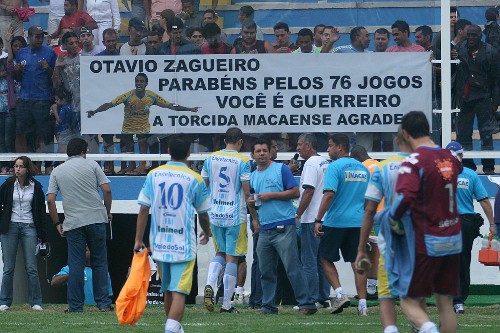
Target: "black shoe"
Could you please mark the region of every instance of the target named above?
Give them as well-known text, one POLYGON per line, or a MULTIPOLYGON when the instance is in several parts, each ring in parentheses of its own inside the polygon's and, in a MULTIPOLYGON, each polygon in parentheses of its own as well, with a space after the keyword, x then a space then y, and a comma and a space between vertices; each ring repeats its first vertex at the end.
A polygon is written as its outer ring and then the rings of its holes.
POLYGON ((115 309, 111 306, 108 307, 99 309, 100 312, 113 312, 114 310, 115 309))
POLYGON ((239 313, 239 312, 236 307, 233 306, 229 309, 224 309, 223 306, 220 310, 220 313, 239 313))
POLYGON ((377 300, 378 298, 378 292, 374 292, 376 293, 371 294, 373 293, 367 293, 366 299, 369 300, 377 300))
POLYGON ((68 308, 64 310, 64 313, 83 313, 83 311, 75 311, 68 308))

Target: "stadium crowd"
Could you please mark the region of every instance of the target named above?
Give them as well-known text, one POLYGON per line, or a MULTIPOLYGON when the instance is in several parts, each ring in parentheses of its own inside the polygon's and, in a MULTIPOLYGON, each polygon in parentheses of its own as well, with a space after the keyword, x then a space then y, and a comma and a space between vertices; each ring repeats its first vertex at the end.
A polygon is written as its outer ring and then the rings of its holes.
MULTIPOLYGON (((390 27, 377 29, 371 37, 364 26, 354 27, 350 32, 350 42, 341 41, 338 29, 329 24, 317 24, 312 31, 307 28, 299 29, 296 41, 292 41, 289 25, 282 21, 274 25, 275 42, 265 41, 261 29, 255 22, 256 11, 249 5, 241 6, 238 17, 241 23, 241 31, 232 44, 217 24, 216 2, 201 14, 195 0, 161 1, 132 1, 132 16, 128 24, 128 41, 119 46, 120 18, 117 0, 89 2, 81 0, 51 1, 47 32, 38 26, 26 27, 29 45, 23 37, 23 24, 15 14, 16 10, 28 6, 25 1, 0 1, 0 32, 5 48, 0 65, 4 70, 1 78, 3 103, 0 114, 0 152, 12 153, 41 152, 54 152, 54 141, 58 144, 57 152, 64 152, 68 141, 73 137, 81 135, 80 70, 80 56, 165 55, 205 54, 278 53, 366 53, 373 38, 375 52, 432 52, 433 58, 440 59, 440 32, 434 33, 429 26, 420 26, 414 30, 415 44, 409 39, 412 32, 405 21, 398 20, 390 27), (388 47, 392 36, 396 45, 388 47), (47 44, 43 45, 45 35, 47 44)), ((498 8, 491 7, 485 12, 486 23, 484 29, 465 19, 461 19, 457 7, 451 7, 452 57, 460 59, 460 64, 453 66, 453 107, 462 109, 453 121, 458 140, 466 150, 472 150, 473 122, 477 118, 482 150, 493 150, 493 134, 499 130, 495 114, 499 104, 500 88, 500 64, 497 51, 500 44, 500 28, 498 24, 498 8), (485 42, 480 41, 484 33, 485 42)), ((166 153, 168 135, 155 135, 144 129, 129 128, 121 134, 111 135, 86 134, 81 136, 88 142, 90 153, 98 153, 101 139, 105 153, 112 154, 115 150, 115 142, 119 140, 120 152, 133 153, 137 141, 140 153, 166 153)), ((369 151, 393 151, 395 133, 350 133, 351 144, 359 144, 369 151)), ((122 162, 121 169, 115 173, 114 162, 108 161, 103 166, 106 175, 143 175, 147 173, 145 161, 136 166, 134 162, 122 162)), ((197 152, 215 151, 223 145, 220 135, 196 135, 197 152)), ((126 119, 131 109, 140 108, 146 116, 156 101, 116 100, 110 102, 110 108, 124 102, 126 119)), ((440 67, 436 64, 433 68, 433 108, 440 109, 440 67)), ((283 152, 294 148, 298 135, 282 133, 279 143, 283 152)), ((441 131, 440 114, 434 114, 432 139, 440 143, 441 131)), ((487 174, 494 174, 494 159, 482 159, 483 171, 487 174)), ((259 134, 246 133, 244 151, 249 151, 259 134)), ((327 133, 321 133, 319 151, 326 151, 327 133)), ((10 164, 3 162, 0 174, 13 174, 10 164)), ((45 173, 49 175, 55 164, 49 161, 45 165, 45 173)), ((474 161, 465 160, 466 165, 476 170, 474 161)), ((83 116, 93 117, 93 111, 83 110, 83 116)), ((38 162, 39 173, 43 169, 38 162)))

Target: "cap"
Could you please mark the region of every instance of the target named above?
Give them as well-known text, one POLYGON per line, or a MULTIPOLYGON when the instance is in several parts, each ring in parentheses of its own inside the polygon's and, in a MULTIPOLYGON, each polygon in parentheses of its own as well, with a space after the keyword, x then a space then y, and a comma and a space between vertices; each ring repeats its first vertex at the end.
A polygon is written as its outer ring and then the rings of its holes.
POLYGON ((446 146, 446 149, 454 152, 457 154, 463 154, 463 149, 462 145, 459 142, 453 141, 446 146))
POLYGON ((88 27, 81 27, 80 30, 80 35, 85 33, 89 33, 93 35, 93 31, 92 30, 87 28, 88 27))
POLYGON ((45 35, 49 34, 45 31, 44 31, 42 27, 38 26, 31 26, 28 30, 28 34, 29 36, 33 35, 37 35, 41 34, 45 35))
POLYGON ((129 21, 128 27, 130 28, 131 27, 135 28, 137 30, 144 30, 146 29, 144 21, 138 20, 140 19, 133 17, 135 18, 131 18, 129 21))

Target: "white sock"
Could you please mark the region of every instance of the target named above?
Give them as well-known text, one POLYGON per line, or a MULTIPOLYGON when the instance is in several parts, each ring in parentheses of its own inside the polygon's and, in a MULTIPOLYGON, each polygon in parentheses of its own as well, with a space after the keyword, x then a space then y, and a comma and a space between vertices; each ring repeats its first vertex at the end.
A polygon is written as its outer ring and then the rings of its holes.
POLYGON ((358 308, 365 308, 367 307, 366 300, 367 299, 359 299, 358 306, 358 308))
POLYGON ((224 286, 224 290, 223 303, 222 307, 225 309, 230 309, 231 307, 231 299, 233 295, 235 288, 237 277, 229 274, 224 274, 223 280, 224 286))
POLYGON ((236 292, 237 294, 242 295, 244 293, 244 289, 243 287, 237 286, 236 288, 236 292))
POLYGON ((335 288, 336 296, 338 299, 342 298, 345 294, 345 293, 342 288, 343 287, 340 287, 336 289, 335 288))
POLYGON ((390 325, 384 328, 384 333, 397 333, 399 332, 397 327, 394 325, 390 325))
POLYGON ((439 333, 439 331, 435 324, 434 323, 429 321, 429 322, 424 323, 420 328, 419 332, 422 333, 439 333))
POLYGON ((173 333, 183 332, 180 322, 177 321, 172 319, 167 319, 165 326, 165 332, 175 332, 173 333), (181 329, 182 331, 180 331, 181 329))
POLYGON ((215 262, 213 261, 211 262, 210 262, 208 270, 207 285, 210 285, 214 291, 215 291, 217 284, 217 280, 221 271, 223 267, 219 262, 215 262))

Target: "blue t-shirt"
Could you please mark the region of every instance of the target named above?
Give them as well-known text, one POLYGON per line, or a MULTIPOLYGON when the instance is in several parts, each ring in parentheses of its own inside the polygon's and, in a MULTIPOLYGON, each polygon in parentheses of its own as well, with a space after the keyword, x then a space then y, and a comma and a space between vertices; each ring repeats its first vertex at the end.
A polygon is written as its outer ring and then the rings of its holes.
POLYGON ((480 201, 486 198, 488 198, 488 194, 476 172, 469 168, 464 167, 462 173, 458 175, 457 187, 457 191, 456 195, 457 199, 457 207, 459 215, 466 214, 475 214, 473 204, 473 199, 480 201))
MULTIPOLYGON (((298 186, 293 174, 287 166, 281 163, 271 162, 268 168, 262 171, 255 170, 251 173, 250 180, 250 187, 254 189, 256 194, 271 192, 282 192, 298 186)), ((292 200, 270 200, 266 201, 262 201, 258 208, 259 222, 262 229, 265 230, 271 229, 279 225, 287 225, 295 223, 295 209, 292 200)))
POLYGON ((335 195, 332 204, 328 209, 323 224, 329 227, 343 228, 360 227, 364 210, 364 198, 368 183, 370 174, 368 169, 360 162, 350 157, 344 157, 336 160, 327 167, 325 178, 324 191, 334 191, 335 195))
POLYGON ((55 133, 59 133, 70 128, 71 126, 72 115, 72 111, 71 104, 66 104, 58 108, 58 112, 60 120, 61 118, 62 123, 60 124, 56 122, 55 129, 55 133))
POLYGON ((4 113, 9 111, 8 104, 8 98, 9 88, 7 80, 4 78, 0 78, 0 113, 4 113))
POLYGON ((16 63, 24 63, 23 76, 21 90, 19 98, 26 100, 32 100, 47 101, 52 99, 52 77, 47 70, 42 68, 39 63, 40 61, 45 60, 51 68, 55 68, 56 55, 52 48, 43 45, 40 49, 32 49, 28 46, 19 50, 16 59, 16 63))
MULTIPOLYGON (((85 267, 84 272, 84 297, 85 295, 84 304, 87 305, 92 305, 96 304, 94 298, 93 290, 92 269, 89 267, 85 267)), ((57 276, 65 275, 69 274, 69 266, 64 266, 61 271, 54 275, 54 277, 57 276)), ((108 272, 108 297, 113 295, 110 277, 108 272)))

